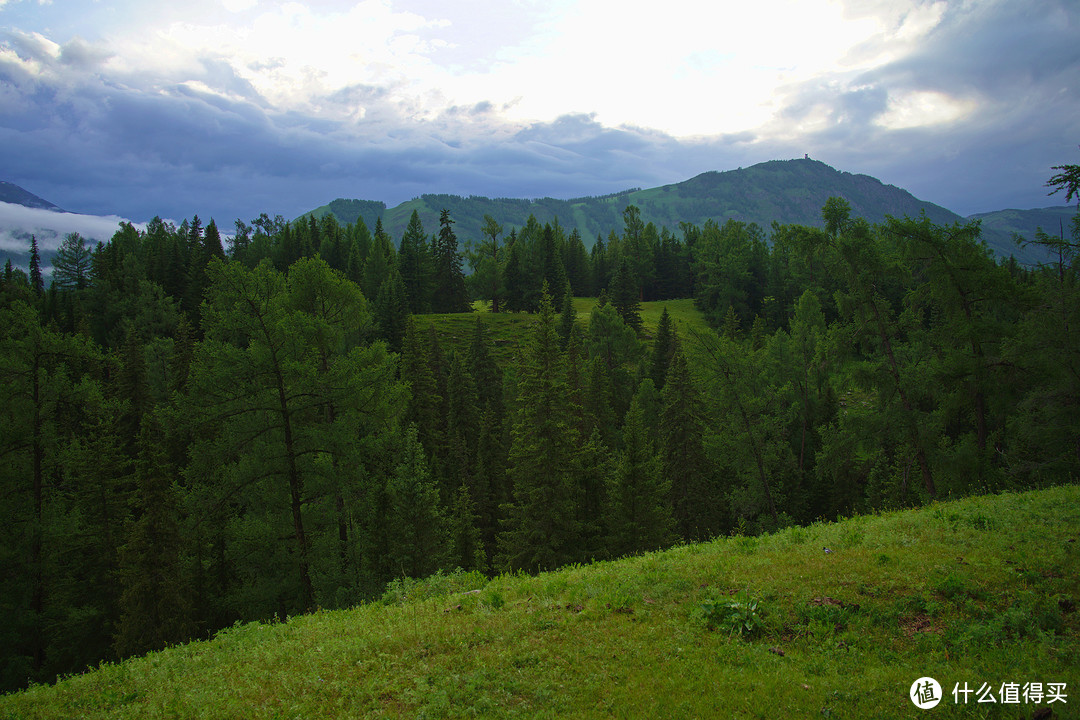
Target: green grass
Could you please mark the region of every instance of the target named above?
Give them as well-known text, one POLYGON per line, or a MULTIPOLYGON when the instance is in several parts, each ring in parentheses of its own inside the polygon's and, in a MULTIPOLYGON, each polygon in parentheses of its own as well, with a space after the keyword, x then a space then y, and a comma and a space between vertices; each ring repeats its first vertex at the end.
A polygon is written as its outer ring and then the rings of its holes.
MULTIPOLYGON (((417 315, 418 327, 425 329, 430 324, 434 324, 444 351, 467 352, 475 327, 476 317, 480 316, 493 343, 495 360, 504 368, 516 363, 522 351, 527 347, 532 335, 531 329, 535 321, 535 315, 509 312, 490 313, 485 302, 476 301, 473 313, 417 315)), ((692 298, 642 303, 641 315, 643 322, 642 339, 650 345, 662 312, 666 306, 677 331, 684 340, 690 339, 690 331, 707 332, 708 326, 704 317, 695 307, 692 298)), ((573 298, 578 321, 584 329, 587 325, 589 315, 596 302, 596 298, 573 298)))
POLYGON ((954 705, 953 685, 1014 682, 1066 683, 1068 705, 1054 704, 1055 717, 1069 717, 1080 703, 1080 541, 1080 486, 1063 486, 1035 492, 987 496, 797 528, 762 537, 734 537, 534 576, 443 575, 417 583, 395 583, 381 603, 299 617, 282 624, 251 623, 228 629, 209 641, 192 643, 0 698, 0 718, 107 717, 119 718, 476 717, 810 718, 985 717, 1032 717, 1034 705, 954 705), (942 683, 946 700, 935 710, 919 711, 907 698, 912 681, 927 674, 942 683), (750 630, 735 632, 727 615, 732 604, 740 624, 750 630))

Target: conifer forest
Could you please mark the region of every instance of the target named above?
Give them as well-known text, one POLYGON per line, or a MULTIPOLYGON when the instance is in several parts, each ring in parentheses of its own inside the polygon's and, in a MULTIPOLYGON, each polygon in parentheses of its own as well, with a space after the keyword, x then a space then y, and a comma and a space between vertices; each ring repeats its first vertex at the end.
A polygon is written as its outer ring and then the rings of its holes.
MULTIPOLYGON (((341 225, 332 214, 289 221, 264 215, 224 232, 196 216, 177 225, 156 219, 143 230, 122 223, 109 242, 94 244, 68 234, 45 278, 35 243, 28 272, 7 264, 0 288, 0 573, 0 689, 7 691, 216 632, 237 622, 278 618, 378 599, 392 580, 462 570, 530 573, 725 535, 765 533, 787 526, 962 496, 1075 482, 1080 469, 1080 224, 1024 239, 1046 249, 1049 262, 1031 266, 990 253, 975 222, 941 227, 922 215, 870 224, 835 196, 822 209, 822 227, 726 221, 657 229, 631 204, 608 234, 586 239, 554 222, 505 228, 489 216, 479 237, 458 237, 449 211, 429 229, 415 215, 400 239, 362 221, 341 225), (678 325, 665 310, 657 323, 642 323, 641 304, 692 298, 705 323, 678 325), (528 319, 510 342, 495 321, 509 314, 528 319), (466 314, 468 333, 446 331, 446 314, 466 314), (597 298, 579 316, 574 298, 597 298)), ((1077 166, 1062 166, 1049 183, 1077 201, 1077 166)))

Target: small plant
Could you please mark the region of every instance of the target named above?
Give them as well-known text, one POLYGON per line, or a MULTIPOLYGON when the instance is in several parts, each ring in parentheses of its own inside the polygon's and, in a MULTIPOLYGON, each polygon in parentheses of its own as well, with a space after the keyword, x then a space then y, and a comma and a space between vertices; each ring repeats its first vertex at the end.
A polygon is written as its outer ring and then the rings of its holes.
POLYGON ((703 603, 702 608, 706 625, 711 629, 718 629, 727 631, 729 635, 738 635, 742 637, 751 637, 759 633, 762 629, 762 620, 758 613, 759 607, 758 601, 750 596, 748 592, 744 591, 736 597, 728 600, 710 600, 703 603))

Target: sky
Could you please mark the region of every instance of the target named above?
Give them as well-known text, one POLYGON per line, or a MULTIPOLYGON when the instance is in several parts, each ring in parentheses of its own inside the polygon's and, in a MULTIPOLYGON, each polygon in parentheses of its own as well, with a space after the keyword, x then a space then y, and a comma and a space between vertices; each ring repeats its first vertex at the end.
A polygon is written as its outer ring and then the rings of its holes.
POLYGON ((181 3, 150 3, 143 0, 0 0, 0 176, 72 212, 131 218, 214 218, 223 229, 265 213, 294 217, 339 197, 381 200, 392 206, 424 193, 569 198, 679 182, 700 173, 807 155, 846 172, 866 173, 961 214, 1065 204, 1044 186, 1055 165, 1080 163, 1080 2, 1073 0, 678 0, 640 4, 611 0, 187 0, 181 3))

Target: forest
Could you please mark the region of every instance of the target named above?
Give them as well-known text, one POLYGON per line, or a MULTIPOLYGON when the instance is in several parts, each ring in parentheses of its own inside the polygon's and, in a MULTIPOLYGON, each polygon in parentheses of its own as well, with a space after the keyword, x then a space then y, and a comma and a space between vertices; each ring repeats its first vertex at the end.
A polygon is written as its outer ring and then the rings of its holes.
MULTIPOLYGON (((1066 234, 1031 237, 1057 260, 1035 267, 996 258, 980 239, 978 222, 940 226, 923 216, 870 224, 835 196, 822 207, 823 227, 705 222, 658 229, 629 204, 619 227, 589 242, 553 221, 506 229, 489 216, 479 237, 458 239, 449 211, 430 234, 415 214, 399 241, 361 220, 342 226, 332 214, 289 222, 263 215, 224 237, 213 221, 151 222, 144 231, 123 223, 109 242, 92 247, 76 233, 64 239, 46 287, 35 242, 28 272, 6 265, 0 288, 0 478, 4 515, 0 530, 0 608, 0 689, 7 691, 216 632, 237 622, 275 618, 380 599, 389 582, 441 572, 528 573, 726 535, 766 533, 792 525, 926 503, 935 499, 1075 482, 1080 472, 1080 214, 1066 234), (665 310, 654 327, 642 324, 641 303, 693 298, 709 329, 679 334, 665 310), (530 314, 528 335, 509 355, 495 347, 491 324, 505 313, 530 314), (471 337, 450 346, 439 321, 449 313, 473 313, 471 337), (577 317, 573 298, 598 297, 587 316, 577 317)), ((1078 166, 1063 166, 1049 184, 1077 196, 1078 166)))

